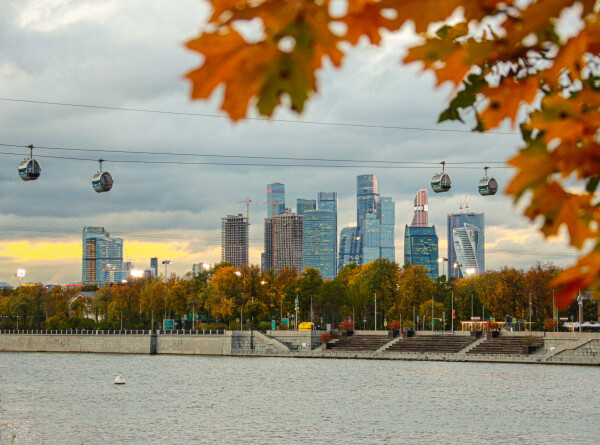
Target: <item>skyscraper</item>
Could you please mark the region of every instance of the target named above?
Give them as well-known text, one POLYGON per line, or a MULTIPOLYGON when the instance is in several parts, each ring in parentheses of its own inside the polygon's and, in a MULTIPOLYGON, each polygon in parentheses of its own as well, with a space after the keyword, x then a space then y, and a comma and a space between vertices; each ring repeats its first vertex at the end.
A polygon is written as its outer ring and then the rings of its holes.
POLYGON ((353 263, 359 263, 358 253, 359 249, 358 245, 360 240, 359 232, 357 227, 347 227, 341 230, 339 248, 338 270, 340 270, 347 265, 353 263))
POLYGON ((341 268, 352 262, 362 265, 383 257, 395 262, 394 230, 395 220, 395 205, 391 198, 387 197, 380 198, 377 177, 373 175, 359 175, 357 179, 357 225, 352 232, 351 228, 343 229, 340 240, 339 260, 341 268))
POLYGON ((227 262, 238 268, 249 263, 248 253, 249 251, 249 227, 248 218, 240 214, 238 215, 229 215, 221 219, 221 261, 227 262))
POLYGON ((395 225, 395 204, 390 197, 380 197, 377 208, 377 213, 380 223, 379 247, 380 247, 379 257, 388 259, 393 262, 395 261, 394 229, 395 225))
POLYGON ((337 236, 338 232, 338 224, 337 201, 337 192, 318 192, 318 210, 327 210, 333 212, 335 219, 335 275, 337 275, 338 267, 338 240, 337 236))
POLYGON ((426 189, 420 189, 415 197, 414 204, 414 214, 412 222, 411 227, 428 227, 428 197, 426 189))
POLYGON ((368 213, 376 213, 377 209, 377 203, 379 199, 379 190, 377 176, 370 174, 368 175, 361 175, 357 177, 357 226, 361 227, 363 221, 368 213))
POLYGON ((296 214, 299 215, 304 215, 305 212, 311 210, 316 210, 316 200, 311 200, 307 199, 297 198, 297 209, 296 214))
POLYGON ((439 254, 438 237, 436 234, 435 227, 405 226, 404 256, 404 262, 413 265, 423 265, 427 270, 427 274, 430 278, 435 279, 439 277, 439 265, 438 260, 439 254))
POLYGON ((471 276, 479 275, 485 271, 485 222, 483 213, 470 213, 467 208, 467 213, 460 213, 448 214, 448 263, 449 275, 461 278, 466 275, 471 276))
POLYGON ((155 257, 150 259, 150 267, 153 271, 153 276, 158 276, 158 258, 155 257))
POLYGON ((421 265, 427 269, 428 276, 435 280, 439 275, 439 265, 438 261, 439 253, 439 241, 435 230, 435 226, 427 227, 428 217, 428 203, 427 190, 422 189, 417 192, 414 203, 414 214, 411 226, 405 226, 404 257, 404 264, 421 265))
MULTIPOLYGON (((277 201, 277 204, 275 206, 275 211, 276 215, 280 215, 285 213, 285 185, 279 182, 275 182, 267 185, 267 202, 273 201, 277 201)), ((269 204, 267 207, 267 217, 273 217, 273 204, 269 204)))
POLYGON ((123 240, 120 238, 112 238, 109 233, 105 231, 103 227, 84 227, 82 248, 83 252, 82 271, 82 280, 84 283, 97 284, 103 283, 102 272, 106 270, 113 273, 108 276, 116 277, 114 272, 123 273, 123 240))
POLYGON ((303 268, 310 267, 319 270, 323 279, 333 279, 336 275, 336 240, 337 236, 336 231, 336 218, 333 212, 328 210, 309 210, 303 216, 303 268))
POLYGON ((265 218, 264 237, 265 249, 263 267, 265 271, 274 269, 276 273, 286 267, 295 268, 297 273, 301 272, 303 264, 303 217, 292 213, 288 213, 265 218))

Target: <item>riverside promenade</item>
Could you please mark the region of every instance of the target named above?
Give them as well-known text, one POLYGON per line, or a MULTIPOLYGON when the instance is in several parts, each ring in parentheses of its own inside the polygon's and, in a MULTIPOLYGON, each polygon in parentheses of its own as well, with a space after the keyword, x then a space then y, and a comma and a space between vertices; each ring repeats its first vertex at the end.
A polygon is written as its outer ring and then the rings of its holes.
POLYGON ((285 357, 310 358, 443 361, 582 365, 600 365, 600 333, 556 332, 508 332, 473 335, 468 332, 438 332, 420 331, 411 337, 404 336, 393 337, 386 331, 355 331, 352 336, 342 332, 334 332, 335 338, 326 344, 318 342, 324 331, 301 332, 291 331, 198 331, 82 331, 6 331, 0 331, 0 352, 52 352, 75 353, 142 354, 285 357))

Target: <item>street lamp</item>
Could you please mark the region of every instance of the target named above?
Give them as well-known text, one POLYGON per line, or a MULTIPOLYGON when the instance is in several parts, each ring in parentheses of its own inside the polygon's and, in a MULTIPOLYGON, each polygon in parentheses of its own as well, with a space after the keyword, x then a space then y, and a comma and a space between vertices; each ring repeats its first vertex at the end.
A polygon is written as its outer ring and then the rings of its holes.
POLYGON ((442 264, 442 268, 443 274, 442 274, 445 278, 447 282, 447 280, 448 278, 445 273, 445 262, 448 262, 448 260, 447 258, 440 257, 437 261, 442 264))
POLYGON ((22 278, 26 276, 25 271, 24 269, 18 269, 17 273, 14 275, 19 278, 19 287, 21 287, 21 284, 22 278))
POLYGON ((167 315, 166 309, 167 309, 166 299, 167 291, 166 287, 167 277, 167 268, 169 264, 173 264, 171 260, 165 260, 161 262, 165 267, 165 276, 164 280, 165 284, 165 294, 164 298, 165 304, 165 309, 163 323, 163 330, 164 328, 164 319, 166 319, 167 315))
POLYGON ((460 269, 462 266, 460 263, 456 262, 453 265, 453 277, 457 268, 460 270, 460 269))
POLYGON ((374 310, 374 316, 375 332, 377 329, 377 295, 378 294, 374 293, 374 299, 375 303, 374 310))

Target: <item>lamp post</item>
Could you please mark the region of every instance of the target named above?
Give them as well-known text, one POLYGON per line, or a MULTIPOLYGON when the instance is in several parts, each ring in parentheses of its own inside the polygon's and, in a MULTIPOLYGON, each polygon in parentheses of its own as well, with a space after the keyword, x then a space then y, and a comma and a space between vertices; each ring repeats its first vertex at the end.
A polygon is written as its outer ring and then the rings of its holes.
POLYGON ((164 297, 165 307, 163 322, 163 330, 164 328, 164 319, 166 319, 167 315, 167 307, 166 300, 167 290, 166 286, 167 280, 167 268, 169 264, 173 264, 171 260, 165 260, 161 262, 165 267, 165 275, 164 279, 165 285, 165 293, 164 297))
POLYGON ((377 295, 378 294, 374 293, 374 299, 375 303, 374 310, 374 323, 375 327, 374 328, 376 332, 377 328, 377 295))
POLYGON ((454 311, 454 307, 453 290, 451 293, 451 318, 451 327, 453 333, 454 331, 454 320, 455 316, 454 311))
POLYGON ((22 278, 26 276, 25 271, 24 269, 18 269, 17 273, 14 275, 19 278, 19 287, 21 287, 22 283, 22 278))
POLYGON ((579 307, 579 330, 580 334, 582 332, 583 314, 583 296, 580 290, 578 297, 577 296, 577 300, 579 307))
POLYGON ((437 261, 442 264, 442 270, 443 274, 441 274, 445 277, 445 281, 449 280, 445 273, 445 263, 449 261, 448 260, 447 258, 439 257, 437 261))
POLYGON ((454 263, 453 264, 453 277, 457 268, 458 268, 460 272, 460 269, 462 266, 460 263, 456 262, 454 263))
POLYGON ((432 302, 432 325, 431 330, 433 334, 434 328, 434 299, 433 295, 431 296, 432 302))
POLYGON ((531 297, 532 293, 530 291, 529 296, 529 331, 531 331, 531 321, 532 309, 531 311, 532 306, 531 297))

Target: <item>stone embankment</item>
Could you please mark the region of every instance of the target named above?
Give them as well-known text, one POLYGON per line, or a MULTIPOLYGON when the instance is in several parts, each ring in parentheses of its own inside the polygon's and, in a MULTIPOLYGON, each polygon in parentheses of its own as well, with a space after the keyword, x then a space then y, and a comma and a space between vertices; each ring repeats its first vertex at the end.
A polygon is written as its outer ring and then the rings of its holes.
POLYGON ((169 333, 156 331, 20 331, 0 331, 0 352, 59 352, 141 354, 164 354, 230 356, 250 356, 398 360, 486 362, 589 365, 600 365, 600 333, 558 333, 528 332, 502 333, 498 335, 476 336, 466 332, 445 333, 418 332, 412 337, 389 337, 386 331, 357 331, 352 335, 339 334, 328 345, 322 345, 318 342, 322 332, 269 331, 265 334, 257 331, 177 331, 169 333))

